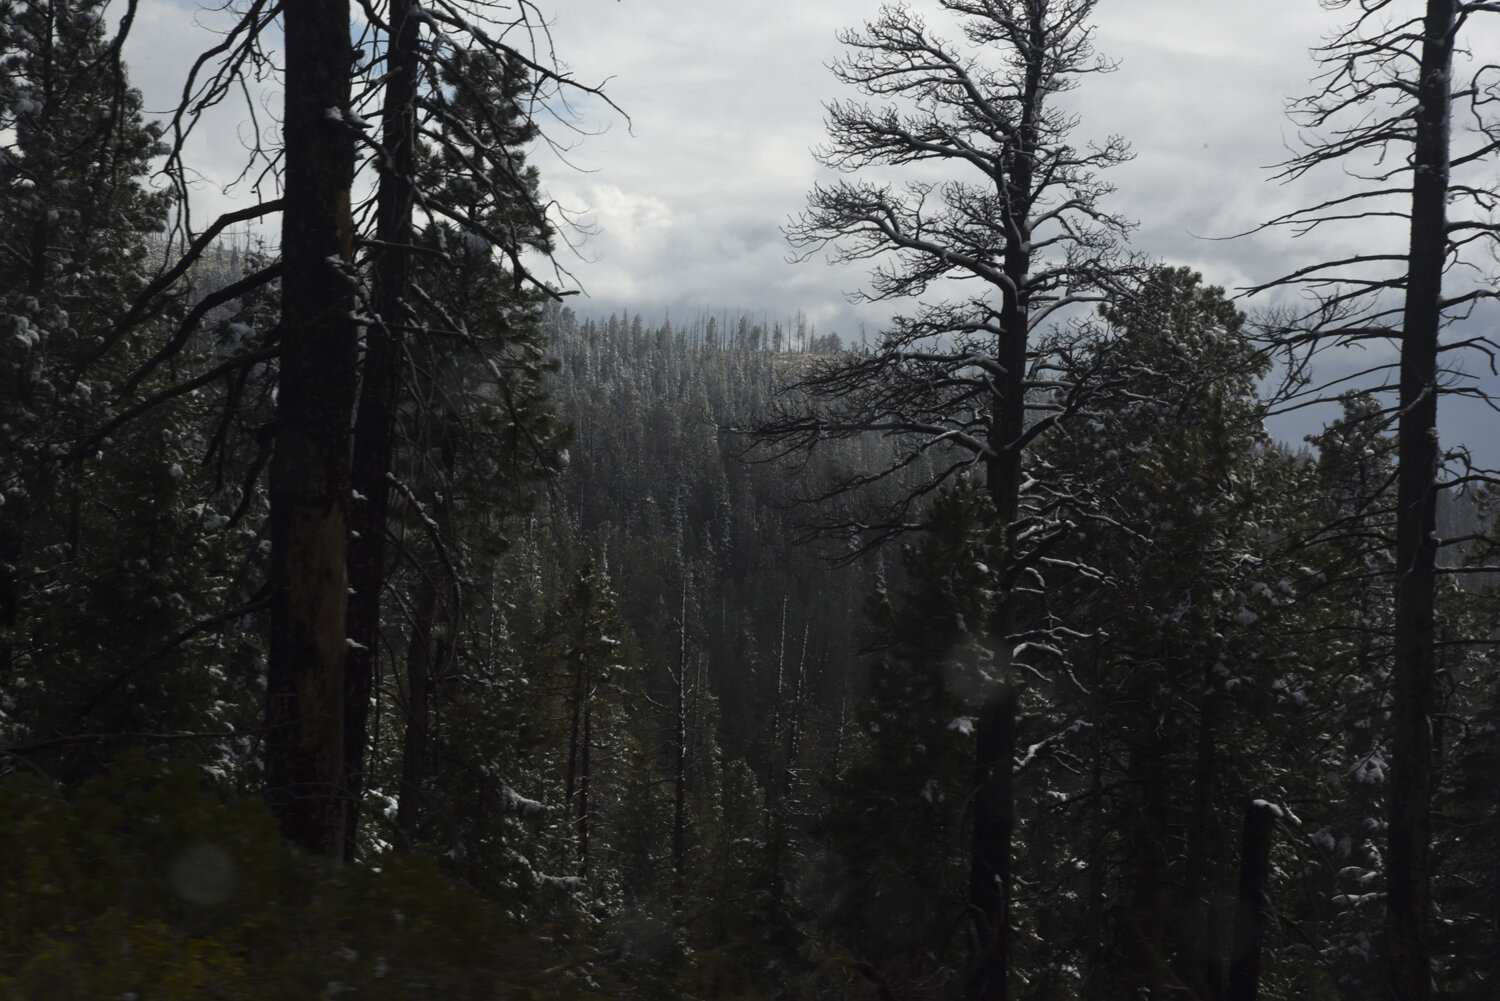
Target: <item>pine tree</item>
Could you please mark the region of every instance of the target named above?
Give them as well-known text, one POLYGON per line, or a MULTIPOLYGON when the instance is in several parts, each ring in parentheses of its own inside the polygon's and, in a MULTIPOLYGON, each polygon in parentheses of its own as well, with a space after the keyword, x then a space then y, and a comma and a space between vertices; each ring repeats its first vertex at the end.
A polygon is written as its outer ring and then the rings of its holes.
POLYGON ((25 644, 27 606, 46 588, 51 569, 35 562, 39 552, 68 538, 68 512, 72 473, 58 459, 95 419, 96 408, 107 399, 133 361, 121 350, 101 364, 94 353, 121 306, 141 287, 149 235, 163 226, 166 200, 143 183, 152 158, 161 152, 160 127, 142 120, 139 94, 129 88, 116 41, 105 37, 104 3, 97 0, 10 0, 0 5, 0 200, 0 315, 8 345, 0 361, 0 497, 0 675, 9 676, 25 644))
MULTIPOLYGON (((397 103, 390 116, 410 115, 409 133, 387 128, 388 163, 380 198, 389 231, 375 252, 371 283, 382 320, 367 330, 354 444, 353 490, 362 498, 354 513, 351 571, 350 635, 355 642, 347 665, 345 752, 351 796, 364 784, 358 765, 367 737, 366 716, 377 674, 382 622, 393 636, 399 607, 424 609, 450 623, 445 656, 461 661, 478 608, 470 607, 480 564, 502 552, 505 517, 524 508, 534 483, 549 473, 567 436, 554 419, 542 382, 548 370, 539 320, 544 294, 525 286, 518 256, 522 250, 548 252, 551 229, 535 210, 537 173, 524 164, 524 145, 538 135, 523 106, 529 78, 517 60, 478 48, 444 61, 440 87, 424 100, 438 105, 433 118, 416 116, 421 91, 413 78, 408 104, 397 103), (385 539, 391 524, 405 524, 407 568, 392 580, 385 539), (412 215, 418 205, 433 222, 414 237, 412 215), (493 179, 504 166, 511 183, 493 179)), ((432 680, 446 669, 434 659, 431 631, 420 616, 408 624, 407 685, 412 701, 400 824, 409 843, 428 768, 422 761, 432 680)), ((422 63, 415 14, 408 12, 399 41, 407 59, 422 63)))
POLYGON ((1323 707, 1324 722, 1302 738, 1301 773, 1294 781, 1306 789, 1302 813, 1309 837, 1302 854, 1314 900, 1292 903, 1317 922, 1323 967, 1343 992, 1378 993, 1381 975, 1371 950, 1380 926, 1381 815, 1390 759, 1390 743, 1383 723, 1389 711, 1392 653, 1390 627, 1394 598, 1391 542, 1394 532, 1395 441, 1388 432, 1389 418, 1372 396, 1353 392, 1340 400, 1341 415, 1308 441, 1315 448, 1316 502, 1299 556, 1317 571, 1319 583, 1308 589, 1286 626, 1289 639, 1307 665, 1304 682, 1279 693, 1323 707))
POLYGON ((861 974, 891 997, 952 997, 965 945, 961 934, 966 898, 965 837, 971 818, 966 764, 973 754, 975 720, 997 665, 982 632, 1004 547, 994 535, 987 497, 975 483, 963 482, 933 498, 922 535, 904 550, 905 583, 896 594, 877 593, 870 605, 878 650, 859 717, 861 754, 839 779, 823 823, 823 836, 829 855, 827 882, 818 895, 829 903, 821 921, 840 951, 847 951, 861 974))
POLYGON ((351 499, 350 424, 357 393, 358 326, 351 194, 356 162, 354 128, 349 119, 352 53, 347 1, 328 0, 284 8, 285 79, 281 311, 275 436, 268 480, 270 535, 270 637, 267 675, 265 761, 268 797, 288 839, 313 853, 343 857, 353 801, 347 795, 345 761, 349 508, 351 499))
MULTIPOLYGON (((1070 678, 1048 687, 1050 727, 1026 739, 1037 746, 1053 733, 1064 736, 1054 769, 1034 768, 1028 797, 1086 803, 1084 837, 1069 837, 1065 820, 1049 828, 1087 868, 1084 912, 1052 924, 1058 934, 1076 928, 1086 996, 1112 999, 1183 983, 1203 997, 1217 997, 1225 982, 1229 917, 1212 902, 1234 891, 1218 874, 1230 872, 1243 795, 1270 778, 1239 749, 1260 744, 1247 730, 1256 705, 1250 693, 1271 682, 1280 654, 1264 626, 1290 596, 1274 583, 1281 572, 1270 564, 1288 520, 1297 465, 1270 445, 1255 384, 1266 368, 1245 333, 1245 318, 1223 294, 1189 270, 1160 267, 1100 312, 1107 326, 1094 347, 1073 361, 1080 375, 1091 372, 1102 386, 1071 433, 1054 436, 1038 451, 1039 477, 1054 485, 1075 527, 1057 555, 1062 561, 1093 562, 1101 572, 1077 577, 1047 600, 1048 613, 1071 628, 1070 678)), ((1045 919, 1051 886, 1026 912, 1045 919)))
POLYGON ((623 711, 621 681, 629 667, 624 659, 624 626, 617 609, 617 600, 606 565, 591 559, 578 571, 570 588, 546 618, 544 637, 557 675, 555 683, 563 728, 563 748, 559 755, 561 792, 573 855, 572 865, 578 876, 588 878, 594 868, 599 889, 608 894, 613 875, 607 866, 599 866, 596 832, 608 819, 619 792, 610 786, 621 760, 623 711))
MULTIPOLYGON (((129 338, 116 338, 114 327, 149 275, 148 258, 159 255, 168 199, 145 182, 153 159, 163 151, 159 124, 145 122, 118 53, 124 37, 107 37, 103 2, 6 2, 0 11, 0 245, 0 309, 14 338, 0 363, 0 420, 7 426, 0 451, 0 656, 16 739, 34 733, 69 742, 44 765, 72 777, 95 769, 112 754, 103 738, 132 734, 142 740, 185 731, 221 731, 250 725, 232 691, 246 689, 253 653, 233 631, 207 636, 193 624, 246 602, 232 565, 254 539, 244 526, 226 526, 208 478, 197 472, 207 439, 196 412, 209 398, 180 399, 152 408, 130 423, 118 422, 131 391, 155 392, 165 381, 141 368, 166 338, 162 324, 143 326, 129 338)), ((208 759, 240 752, 205 745, 208 759)), ((216 349, 199 343, 195 355, 216 349)))

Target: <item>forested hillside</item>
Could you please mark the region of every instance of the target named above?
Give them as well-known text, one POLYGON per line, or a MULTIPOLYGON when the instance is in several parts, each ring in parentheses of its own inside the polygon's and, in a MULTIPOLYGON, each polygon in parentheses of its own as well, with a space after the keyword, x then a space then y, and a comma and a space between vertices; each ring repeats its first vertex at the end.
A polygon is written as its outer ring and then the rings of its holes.
MULTIPOLYGON (((1490 78, 1445 96, 1456 32, 1489 5, 1432 0, 1404 34, 1375 25, 1376 2, 1322 53, 1334 68, 1420 55, 1389 88, 1411 111, 1346 131, 1285 168, 1290 176, 1400 142, 1412 156, 1355 201, 1410 198, 1411 245, 1269 278, 1303 297, 1260 315, 1192 269, 1130 251, 1104 175, 1131 155, 1123 138, 1079 145, 1055 97, 1101 69, 1087 26, 1094 0, 936 1, 965 31, 950 44, 900 6, 847 33, 835 76, 873 101, 830 104, 824 164, 842 170, 787 227, 795 248, 877 265, 860 296, 893 306, 889 327, 859 339, 771 309, 679 317, 592 313, 547 265, 574 236, 528 160, 569 100, 609 101, 548 56, 537 11, 453 2, 247 4, 190 73, 181 108, 149 119, 120 53, 138 6, 97 0, 0 0, 0 935, 0 994, 7 998, 601 998, 840 1001, 1493 999, 1500 990, 1500 685, 1492 480, 1461 447, 1437 447, 1436 399, 1465 390, 1442 355, 1494 346, 1459 326, 1495 286, 1454 278, 1495 240, 1493 191, 1446 173, 1494 158, 1490 78), (282 84, 277 126, 246 145, 259 200, 205 223, 193 216, 192 130, 254 78, 282 84), (1318 359, 1378 342, 1397 360, 1332 380, 1318 359), (1448 122, 1430 109, 1469 99, 1487 140, 1450 150, 1448 122), (1276 441, 1266 419, 1303 408, 1328 418, 1303 442, 1276 441), (892 185, 859 172, 923 164, 953 171, 953 180, 892 185)), ((1323 125, 1385 85, 1349 68, 1302 109, 1323 125)), ((1346 220, 1342 196, 1268 223, 1307 231, 1346 220)))

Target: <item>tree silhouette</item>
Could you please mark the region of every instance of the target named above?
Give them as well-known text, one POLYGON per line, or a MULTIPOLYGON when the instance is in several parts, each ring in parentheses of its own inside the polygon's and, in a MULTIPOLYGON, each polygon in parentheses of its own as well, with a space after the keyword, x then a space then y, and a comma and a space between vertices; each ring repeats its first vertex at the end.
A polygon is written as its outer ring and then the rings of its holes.
POLYGON ((1397 396, 1397 488, 1391 781, 1388 800, 1387 897, 1390 996, 1415 1001, 1433 997, 1433 925, 1430 815, 1436 672, 1437 501, 1444 460, 1438 442, 1438 402, 1453 381, 1439 363, 1445 353, 1495 346, 1484 337, 1443 341, 1443 331, 1477 304, 1500 294, 1491 280, 1465 281, 1461 270, 1500 245, 1493 209, 1499 189, 1476 171, 1500 149, 1500 120, 1493 115, 1494 66, 1478 62, 1463 82, 1455 78, 1455 53, 1471 19, 1497 12, 1494 3, 1428 0, 1419 16, 1388 0, 1346 0, 1334 6, 1352 8, 1352 22, 1320 50, 1319 90, 1299 104, 1298 113, 1315 134, 1307 150, 1286 163, 1284 176, 1296 179, 1323 168, 1335 168, 1358 180, 1359 186, 1271 221, 1304 232, 1349 222, 1395 217, 1409 224, 1405 250, 1373 248, 1300 268, 1259 288, 1297 284, 1312 291, 1315 306, 1285 325, 1280 342, 1305 370, 1311 355, 1326 348, 1389 339, 1400 343, 1396 384, 1397 396), (1454 102, 1468 104, 1467 131, 1455 130, 1454 102))

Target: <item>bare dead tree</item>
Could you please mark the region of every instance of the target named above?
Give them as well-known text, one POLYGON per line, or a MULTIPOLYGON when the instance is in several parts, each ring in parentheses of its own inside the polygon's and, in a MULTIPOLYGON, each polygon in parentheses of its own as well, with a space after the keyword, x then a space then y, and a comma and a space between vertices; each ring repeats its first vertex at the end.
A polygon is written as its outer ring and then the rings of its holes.
POLYGON ((1462 79, 1455 77, 1461 40, 1471 18, 1500 11, 1495 3, 1431 0, 1417 6, 1392 0, 1343 0, 1330 6, 1352 9, 1352 21, 1316 53, 1323 68, 1314 93, 1296 105, 1296 114, 1311 131, 1306 150, 1284 164, 1282 177, 1293 180, 1337 169, 1355 185, 1269 222, 1301 234, 1341 225, 1397 220, 1408 225, 1406 248, 1373 247, 1293 270, 1253 290, 1298 286, 1310 295, 1311 305, 1278 331, 1274 344, 1287 352, 1293 370, 1307 374, 1314 399, 1324 392, 1311 367, 1313 356, 1332 349, 1388 340, 1399 344, 1399 360, 1365 374, 1396 372, 1376 389, 1397 389, 1397 491, 1391 781, 1388 794, 1387 917, 1390 998, 1417 1001, 1433 997, 1433 920, 1430 814, 1436 675, 1437 494, 1445 486, 1486 478, 1461 451, 1442 454, 1438 438, 1438 400, 1444 394, 1479 392, 1458 382, 1458 367, 1443 358, 1479 354, 1493 371, 1495 342, 1459 331, 1476 303, 1498 296, 1494 263, 1500 235, 1494 213, 1500 189, 1477 170, 1500 154, 1499 66, 1482 58, 1470 61, 1462 79), (1462 464, 1462 474, 1445 480, 1444 464, 1451 459, 1462 464), (1455 108, 1468 112, 1455 122, 1455 108))
POLYGON ((827 105, 829 140, 816 154, 823 164, 859 178, 814 187, 806 211, 787 226, 788 238, 807 258, 825 250, 832 263, 871 262, 869 286, 852 299, 915 306, 889 326, 874 350, 817 365, 795 384, 781 413, 753 434, 765 454, 802 453, 831 440, 878 434, 890 443, 888 465, 821 485, 811 498, 832 503, 895 474, 910 475, 913 484, 877 511, 833 517, 865 549, 914 528, 918 504, 940 486, 971 468, 981 474, 1009 552, 988 632, 997 665, 979 719, 974 781, 970 897, 973 962, 967 985, 971 999, 999 999, 1006 993, 1011 896, 1012 772, 1018 676, 1011 654, 1018 631, 1015 592, 1046 547, 1045 515, 1028 498, 1021 461, 1029 445, 1082 406, 1088 387, 1061 379, 1042 335, 1073 307, 1102 300, 1119 273, 1117 246, 1127 224, 1101 206, 1110 188, 1096 173, 1131 156, 1122 138, 1080 147, 1071 138, 1078 120, 1056 100, 1084 76, 1113 68, 1091 49, 1093 0, 940 0, 939 8, 962 26, 963 42, 944 41, 907 6, 887 5, 873 22, 840 35, 849 53, 834 65, 836 78, 882 104, 842 101, 827 105), (912 178, 898 185, 887 178, 902 171, 912 178))

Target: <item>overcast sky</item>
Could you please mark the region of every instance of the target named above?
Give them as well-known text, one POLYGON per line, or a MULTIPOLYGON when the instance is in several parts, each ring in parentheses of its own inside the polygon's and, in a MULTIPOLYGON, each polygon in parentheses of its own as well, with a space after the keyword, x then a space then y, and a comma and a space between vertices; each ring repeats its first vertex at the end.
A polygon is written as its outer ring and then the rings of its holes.
MULTIPOLYGON (((584 248, 592 262, 578 273, 598 306, 658 313, 665 308, 806 310, 824 328, 848 328, 851 314, 841 294, 864 280, 858 268, 791 263, 780 229, 822 173, 808 151, 823 139, 823 102, 856 95, 837 84, 827 67, 840 51, 835 32, 873 17, 878 5, 860 0, 765 0, 754 4, 656 0, 573 0, 558 13, 555 43, 580 77, 612 76, 608 91, 632 118, 581 144, 574 159, 594 173, 547 170, 547 185, 566 204, 590 207, 601 233, 584 248)), ((1232 234, 1252 227, 1290 195, 1271 184, 1265 167, 1284 158, 1293 133, 1284 114, 1285 101, 1304 91, 1313 68, 1307 52, 1331 21, 1313 0, 1263 0, 1255 4, 1186 0, 1106 0, 1098 5, 1096 49, 1120 63, 1116 73, 1087 79, 1073 97, 1081 104, 1080 142, 1118 132, 1134 145, 1136 161, 1112 172, 1114 209, 1139 222, 1133 243, 1147 253, 1200 268, 1211 282, 1233 286, 1264 277, 1265 241, 1211 242, 1200 237, 1232 234)), ((885 311, 871 307, 862 318, 878 327, 885 311)))
MULTIPOLYGON (((587 101, 576 106, 584 136, 551 126, 553 138, 573 144, 566 165, 541 150, 535 156, 548 194, 589 221, 595 230, 565 262, 586 293, 573 304, 582 314, 641 313, 648 321, 744 311, 785 318, 802 309, 821 331, 853 336, 862 321, 872 334, 889 318, 889 306, 850 307, 844 294, 864 283, 859 267, 792 261, 781 230, 822 172, 809 151, 823 139, 823 102, 856 95, 838 86, 827 66, 841 51, 835 33, 875 17, 879 4, 868 0, 570 0, 556 4, 552 33, 557 55, 583 83, 603 82, 630 121, 587 101)), ((1137 158, 1109 173, 1117 189, 1108 207, 1134 220, 1133 247, 1151 256, 1200 270, 1210 283, 1237 289, 1371 237, 1351 232, 1289 243, 1284 231, 1222 241, 1313 198, 1317 185, 1277 185, 1270 169, 1297 146, 1297 132, 1285 114, 1287 102, 1308 92, 1316 68, 1308 53, 1341 19, 1314 0, 1101 0, 1096 11, 1096 50, 1119 63, 1116 73, 1086 78, 1074 96, 1081 114, 1076 143, 1117 133, 1131 142, 1137 158)), ((201 49, 207 34, 194 26, 194 5, 177 0, 146 0, 131 52, 133 79, 155 109, 175 101, 186 54, 201 49)), ((227 169, 243 155, 225 122, 202 152, 208 174, 227 169)), ((914 10, 933 10, 932 0, 916 0, 914 10)), ((205 204, 217 198, 205 184, 205 204)))

